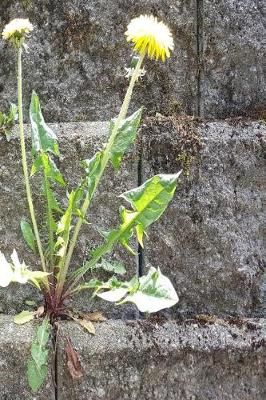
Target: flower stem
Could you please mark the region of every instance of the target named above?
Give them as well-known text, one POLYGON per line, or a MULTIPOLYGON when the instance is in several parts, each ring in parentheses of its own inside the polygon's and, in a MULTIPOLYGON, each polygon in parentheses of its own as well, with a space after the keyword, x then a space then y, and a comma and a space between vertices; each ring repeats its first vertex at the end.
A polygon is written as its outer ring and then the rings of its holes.
POLYGON ((22 165, 24 177, 24 181, 26 190, 27 199, 34 232, 35 236, 40 257, 42 268, 44 272, 47 272, 45 261, 37 225, 32 198, 30 185, 26 154, 25 139, 24 133, 23 116, 22 90, 22 48, 21 45, 18 49, 18 103, 19 123, 20 141, 21 147, 22 165))
MULTIPOLYGON (((93 192, 86 195, 81 211, 82 216, 85 216, 90 204, 92 198, 98 185, 101 178, 110 158, 110 151, 112 147, 120 126, 123 120, 125 119, 128 109, 132 95, 134 86, 139 76, 140 71, 142 63, 144 59, 145 55, 143 53, 140 57, 132 75, 129 86, 126 93, 123 103, 110 136, 103 155, 101 163, 101 168, 95 183, 93 192)), ((64 265, 61 266, 58 278, 57 294, 57 298, 60 299, 61 297, 72 255, 74 250, 83 221, 83 218, 79 217, 76 225, 74 231, 66 257, 64 265)))

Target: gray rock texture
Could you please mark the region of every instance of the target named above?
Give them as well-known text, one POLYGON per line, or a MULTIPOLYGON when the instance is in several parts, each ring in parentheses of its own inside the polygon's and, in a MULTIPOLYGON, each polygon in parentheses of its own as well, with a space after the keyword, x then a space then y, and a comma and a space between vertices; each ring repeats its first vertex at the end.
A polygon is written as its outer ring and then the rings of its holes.
MULTIPOLYGON (((189 177, 183 177, 174 198, 163 218, 152 226, 141 257, 143 265, 119 249, 115 248, 115 259, 123 259, 128 272, 128 277, 134 275, 138 269, 150 264, 161 269, 172 281, 180 297, 180 302, 174 310, 174 315, 181 313, 213 313, 218 315, 239 314, 254 316, 266 316, 265 233, 265 186, 266 180, 265 157, 265 123, 245 120, 234 120, 223 122, 202 122, 187 118, 159 117, 145 119, 135 151, 127 155, 120 173, 116 174, 109 168, 93 205, 90 222, 102 227, 115 227, 118 221, 118 208, 122 201, 114 195, 136 186, 140 182, 158 173, 173 173, 190 161, 189 177)), ((7 256, 15 247, 21 257, 30 265, 37 266, 36 259, 30 255, 21 237, 19 225, 21 218, 27 215, 21 172, 18 139, 13 138, 9 144, 1 137, 0 147, 1 161, 1 184, 0 201, 4 206, 0 208, 0 248, 7 256)), ((58 134, 61 150, 60 167, 69 180, 72 187, 78 182, 80 174, 79 160, 93 155, 98 146, 105 140, 106 123, 68 123, 51 125, 58 134)), ((0 302, 3 312, 13 313, 25 308, 23 301, 36 295, 25 286, 16 286, 0 290, 0 302)), ((84 226, 73 262, 73 268, 89 257, 89 248, 100 243, 100 237, 92 225, 84 226)), ((113 309, 104 303, 91 304, 85 291, 72 305, 83 310, 102 308, 111 316, 133 317, 132 308, 123 310, 118 307, 113 309)), ((41 210, 37 195, 37 210, 41 210)), ((38 193, 35 185, 34 194, 38 193)))
MULTIPOLYGON (((146 67, 148 72, 145 77, 138 85, 132 106, 143 104, 152 113, 159 111, 167 114, 184 109, 188 114, 195 113, 197 96, 196 78, 197 72, 195 28, 195 0, 187 1, 164 0, 162 5, 156 0, 141 1, 137 0, 114 0, 106 2, 99 0, 68 0, 64 1, 44 0, 9 1, 3 0, 0 5, 0 29, 13 18, 27 16, 35 26, 35 30, 28 42, 29 46, 29 53, 24 55, 24 82, 25 104, 29 104, 29 98, 32 88, 36 90, 45 103, 45 115, 47 120, 56 122, 61 121, 105 120, 115 116, 119 111, 128 82, 125 67, 130 66, 131 54, 131 46, 126 42, 124 33, 131 18, 143 14, 154 14, 168 23, 173 32, 176 47, 172 58, 166 63, 147 62, 146 67)), ((16 92, 14 52, 8 45, 1 40, 0 45, 1 62, 0 71, 0 110, 10 101, 16 102, 16 92)))
MULTIPOLYGON (((27 382, 26 371, 27 361, 30 355, 30 346, 36 334, 36 324, 31 323, 21 326, 15 325, 10 317, 0 315, 0 374, 1 378, 0 383, 0 387, 1 399, 6 400, 51 400, 55 399, 54 382, 53 378, 54 370, 54 364, 51 362, 48 376, 41 391, 37 395, 31 392, 27 382)), ((51 353, 51 361, 53 358, 52 351, 51 353)))
MULTIPOLYGON (((99 0, 68 0, 64 1, 44 0, 2 0, 0 6, 0 29, 14 17, 29 17, 36 29, 29 40, 29 53, 24 55, 24 83, 25 105, 28 105, 31 92, 34 88, 45 102, 45 117, 54 122, 62 121, 105 120, 117 114, 124 95, 127 83, 125 68, 129 66, 132 51, 123 36, 130 18, 143 14, 154 14, 167 23, 172 30, 175 42, 175 50, 173 56, 166 64, 147 61, 146 65, 147 73, 136 88, 132 108, 137 104, 143 104, 151 115, 158 111, 167 115, 184 113, 209 117, 222 117, 256 113, 260 115, 265 113, 266 100, 265 93, 265 0, 221 0, 165 0, 161 1, 153 0, 110 0, 106 2, 99 0)), ((10 101, 16 102, 15 55, 13 50, 1 40, 0 45, 1 62, 0 69, 0 109, 6 108, 10 101)))
POLYGON ((58 361, 58 400, 88 400, 146 400, 150 399, 163 400, 226 400, 264 400, 266 395, 265 379, 266 333, 265 321, 249 322, 235 321, 227 322, 218 320, 211 325, 202 325, 194 321, 186 324, 173 322, 167 323, 148 321, 137 321, 133 322, 111 321, 96 326, 96 336, 92 337, 71 323, 66 323, 60 330, 58 361), (73 381, 66 366, 65 345, 66 336, 70 338, 79 355, 84 374, 80 380, 73 381))
MULTIPOLYGON (((25 259, 26 264, 39 269, 38 260, 27 247, 22 238, 20 228, 20 222, 23 217, 29 219, 24 191, 20 157, 19 141, 17 137, 17 128, 14 128, 14 137, 8 144, 3 136, 0 140, 1 168, 1 202, 2 206, 0 210, 0 249, 5 255, 10 255, 15 247, 21 259, 25 259)), ((83 225, 77 246, 77 250, 73 257, 72 267, 80 267, 89 257, 90 250, 102 243, 101 237, 94 227, 97 226, 105 230, 116 227, 119 222, 119 207, 122 201, 117 196, 124 191, 137 186, 138 182, 138 153, 131 152, 126 156, 121 171, 115 173, 112 167, 109 168, 99 187, 98 192, 94 200, 88 218, 91 225, 83 225)), ((52 124, 51 127, 58 136, 60 145, 61 154, 58 165, 69 186, 60 192, 66 208, 66 191, 76 187, 84 173, 80 165, 81 160, 92 157, 105 141, 108 130, 108 124, 103 122, 96 123, 82 123, 52 124)), ((0 305, 3 313, 14 313, 25 307, 25 300, 33 298, 39 301, 39 296, 36 297, 36 292, 29 285, 21 286, 15 284, 5 289, 0 288, 0 305)), ((113 251, 114 259, 118 260, 122 258, 128 273, 125 278, 130 278, 136 274, 137 268, 134 256, 128 256, 125 251, 118 248, 113 251)), ((96 307, 93 302, 89 301, 90 292, 83 292, 82 296, 78 296, 72 306, 84 310, 96 307)), ((32 178, 36 204, 36 214, 41 224, 43 212, 42 203, 40 199, 38 184, 40 185, 40 181, 32 178)), ((111 315, 115 317, 117 313, 130 312, 127 316, 133 317, 136 312, 131 313, 132 307, 115 307, 111 315)), ((103 307, 106 311, 110 310, 109 303, 98 301, 97 307, 103 307)), ((29 135, 29 127, 27 126, 26 130, 29 135)), ((30 165, 30 154, 28 158, 30 165)))
POLYGON ((175 288, 180 295, 180 303, 175 311, 200 312, 227 314, 266 315, 266 293, 265 200, 266 186, 265 149, 266 127, 264 123, 235 120, 224 122, 206 122, 200 123, 191 119, 160 118, 148 120, 142 130, 142 181, 158 173, 172 173, 182 168, 178 160, 179 156, 198 154, 191 161, 189 176, 183 179, 170 206, 159 222, 151 227, 143 256, 146 263, 161 268, 174 283, 175 288))
POLYGON ((249 115, 255 112, 265 114, 266 102, 266 66, 265 62, 266 50, 266 4, 264 0, 237 0, 204 0, 200 2, 200 16, 199 23, 200 33, 199 37, 200 63, 202 71, 200 75, 200 99, 201 115, 207 117, 217 117, 222 118, 234 115, 249 115))

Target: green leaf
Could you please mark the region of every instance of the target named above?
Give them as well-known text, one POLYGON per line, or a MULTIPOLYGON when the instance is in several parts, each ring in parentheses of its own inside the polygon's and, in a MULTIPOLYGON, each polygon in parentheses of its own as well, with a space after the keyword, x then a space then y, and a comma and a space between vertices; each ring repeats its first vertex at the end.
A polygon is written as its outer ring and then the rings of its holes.
POLYGON ((39 370, 37 367, 34 361, 35 360, 29 359, 27 365, 27 374, 28 382, 30 387, 33 392, 37 392, 44 382, 46 377, 48 373, 48 369, 46 365, 42 366, 39 370))
POLYGON ((162 274, 159 268, 156 270, 155 268, 151 267, 147 275, 140 278, 139 281, 139 288, 134 292, 126 297, 122 302, 131 302, 135 304, 141 312, 153 313, 166 308, 169 308, 176 304, 179 300, 179 299, 171 282, 167 277, 162 274))
POLYGON ((34 319, 36 314, 35 312, 31 311, 30 311, 25 310, 14 316, 14 323, 20 325, 24 324, 34 319))
POLYGON ((59 151, 57 139, 56 135, 54 133, 48 126, 45 122, 42 114, 39 99, 36 93, 33 90, 32 94, 30 108, 30 117, 32 132, 32 142, 33 154, 40 152, 40 151, 53 153, 55 155, 59 155, 59 151))
POLYGON ((126 200, 131 204, 133 211, 122 208, 120 213, 122 221, 122 224, 120 229, 123 239, 123 232, 128 231, 134 224, 136 228, 138 241, 143 246, 142 238, 144 233, 146 232, 146 228, 157 220, 163 214, 174 194, 176 187, 177 180, 181 173, 181 171, 176 174, 165 174, 157 175, 147 181, 142 185, 132 190, 126 192, 119 196, 126 200))
POLYGON ((69 240, 71 225, 72 216, 76 206, 76 204, 80 197, 80 190, 79 187, 76 191, 72 190, 72 191, 69 195, 68 201, 68 205, 67 209, 61 218, 57 226, 57 232, 58 238, 55 246, 58 250, 57 254, 60 258, 64 258, 65 256, 69 240))
POLYGON ((163 309, 171 307, 176 304, 179 300, 174 288, 168 278, 162 274, 159 268, 156 270, 155 268, 151 267, 147 275, 140 278, 137 284, 133 282, 120 284, 125 287, 116 288, 100 293, 97 292, 97 296, 105 300, 112 302, 116 302, 120 301, 120 304, 128 302, 131 302, 135 304, 141 312, 153 313, 163 309))
POLYGON ((10 141, 11 135, 11 129, 12 127, 15 123, 18 117, 18 113, 17 111, 18 109, 16 105, 11 103, 9 111, 7 115, 1 112, 0 113, 0 133, 4 133, 6 135, 7 141, 10 141))
POLYGON ((77 280, 86 273, 89 269, 93 269, 95 264, 106 254, 110 252, 116 243, 120 243, 132 253, 135 254, 129 245, 129 241, 133 233, 133 228, 136 228, 138 241, 142 245, 143 234, 146 233, 146 228, 160 217, 167 207, 174 194, 176 187, 178 178, 182 171, 175 174, 166 174, 156 175, 135 189, 128 191, 120 195, 131 204, 133 210, 128 210, 121 206, 120 215, 122 222, 120 227, 104 234, 105 238, 105 243, 92 251, 92 258, 82 267, 75 271, 72 275, 72 279, 77 280))
POLYGON ((9 127, 10 127, 17 121, 18 117, 18 106, 12 103, 10 105, 9 113, 8 113, 6 122, 9 127))
POLYGON ((124 275, 126 272, 126 270, 124 266, 121 262, 117 261, 111 261, 113 262, 103 259, 102 259, 100 263, 96 264, 94 268, 97 269, 102 269, 108 272, 111 272, 120 275, 124 275))
POLYGON ((31 171, 31 175, 32 177, 35 173, 41 171, 39 170, 44 170, 44 171, 46 178, 48 178, 52 181, 57 183, 62 186, 65 186, 65 182, 64 179, 56 165, 49 155, 49 154, 42 152, 35 158, 32 167, 31 171))
POLYGON ((81 164, 85 170, 86 172, 86 182, 87 188, 90 198, 91 198, 94 192, 95 188, 97 184, 97 179, 99 176, 101 169, 101 164, 103 155, 103 151, 100 151, 95 154, 91 159, 87 159, 83 160, 81 164))
POLYGON ((45 364, 48 354, 48 350, 40 351, 40 348, 39 343, 33 343, 31 347, 31 353, 32 357, 35 362, 38 369, 40 369, 41 366, 45 364))
POLYGON ((22 220, 20 225, 23 236, 26 242, 32 251, 33 250, 35 253, 36 249, 36 239, 31 226, 27 221, 23 220, 22 220))
POLYGON ((49 335, 50 329, 49 321, 46 317, 42 323, 37 329, 36 338, 32 344, 31 349, 31 357, 28 361, 27 368, 27 372, 28 382, 33 392, 36 392, 41 386, 44 382, 47 375, 48 371, 47 365, 49 352, 48 353, 47 344, 49 339, 49 335))
MULTIPOLYGON (((129 117, 124 120, 119 128, 119 129, 110 152, 110 158, 114 168, 117 169, 120 167, 121 161, 124 154, 135 141, 137 135, 138 129, 140 123, 142 112, 142 108, 141 108, 129 117)), ((114 127, 115 121, 111 121, 109 130, 111 134, 114 127)))

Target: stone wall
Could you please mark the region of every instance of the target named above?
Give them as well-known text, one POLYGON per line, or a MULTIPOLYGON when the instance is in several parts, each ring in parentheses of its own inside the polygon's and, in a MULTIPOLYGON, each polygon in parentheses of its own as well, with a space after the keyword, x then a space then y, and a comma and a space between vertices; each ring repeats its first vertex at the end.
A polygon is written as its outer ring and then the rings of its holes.
MULTIPOLYGON (((118 211, 121 201, 117 196, 127 189, 135 187, 143 181, 158 173, 173 173, 182 168, 182 162, 177 160, 187 155, 191 157, 189 170, 185 171, 175 196, 164 216, 149 229, 149 236, 145 241, 145 248, 137 259, 116 248, 114 258, 123 260, 131 277, 139 270, 142 274, 149 264, 158 267, 170 277, 180 297, 180 302, 172 312, 174 317, 183 314, 213 313, 219 315, 266 316, 265 223, 265 195, 266 191, 265 146, 266 128, 264 122, 237 120, 221 122, 200 122, 190 118, 159 117, 145 119, 135 150, 127 155, 120 174, 115 174, 110 166, 93 205, 90 220, 93 225, 84 226, 72 267, 76 267, 89 257, 89 249, 99 243, 101 239, 93 227, 95 223, 102 228, 115 227, 119 220, 118 211)), ((8 144, 3 136, 0 140, 2 189, 0 194, 0 249, 9 255, 14 247, 29 265, 36 265, 36 260, 30 254, 22 240, 19 225, 22 217, 27 217, 27 211, 19 155, 19 141, 14 137, 8 144)), ((92 156, 106 138, 107 123, 67 123, 50 125, 59 136, 61 155, 59 164, 71 187, 78 183, 81 172, 78 161, 92 156)), ((15 312, 23 307, 23 301, 35 294, 26 287, 14 287, 0 290, 0 302, 3 312, 15 312)), ((92 307, 103 307, 108 314, 111 310, 103 303, 96 305, 89 302, 88 295, 84 293, 74 304, 85 310, 92 307)), ((133 317, 133 311, 116 307, 108 315, 133 317)), ((38 213, 41 217, 40 199, 36 196, 38 213)), ((37 195, 37 187, 33 190, 37 195)))
MULTIPOLYGON (((29 53, 24 55, 24 90, 27 101, 33 88, 39 93, 44 105, 46 119, 55 122, 62 121, 105 120, 115 116, 121 104, 127 83, 125 76, 125 69, 130 63, 130 47, 125 40, 124 33, 130 19, 144 13, 153 14, 164 20, 172 28, 175 44, 175 50, 172 58, 165 63, 146 62, 147 74, 139 84, 132 106, 143 104, 147 107, 148 112, 153 115, 157 112, 167 115, 184 113, 190 115, 197 115, 222 118, 233 115, 254 114, 261 115, 265 110, 266 97, 265 92, 265 0, 145 0, 111 0, 107 1, 95 0, 66 0, 62 1, 46 0, 2 0, 0 4, 0 29, 14 17, 29 17, 36 28, 29 41, 29 53)), ((7 107, 9 101, 16 101, 15 63, 14 52, 1 39, 0 44, 1 63, 0 68, 0 109, 7 107)))
POLYGON ((1 376, 0 387, 3 400, 88 400, 151 400, 207 400, 264 400, 266 395, 265 379, 266 333, 266 320, 232 320, 225 321, 219 320, 210 322, 195 320, 185 323, 155 321, 110 321, 96 325, 96 336, 92 337, 72 323, 60 323, 57 344, 57 355, 54 363, 53 355, 45 385, 39 393, 33 395, 28 389, 25 373, 26 362, 30 347, 30 343, 34 337, 34 326, 28 325, 21 327, 16 326, 9 317, 0 317, 0 372, 1 376), (83 376, 79 379, 73 380, 67 367, 65 348, 67 338, 71 338, 73 346, 78 351, 83 376), (52 390, 55 382, 56 389, 52 390))

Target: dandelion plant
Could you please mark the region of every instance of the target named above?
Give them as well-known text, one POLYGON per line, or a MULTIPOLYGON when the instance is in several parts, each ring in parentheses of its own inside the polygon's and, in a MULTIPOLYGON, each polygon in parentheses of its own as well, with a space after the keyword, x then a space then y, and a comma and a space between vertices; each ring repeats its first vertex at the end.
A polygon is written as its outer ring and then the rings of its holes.
MULTIPOLYGON (((82 265, 75 265, 73 254, 80 231, 84 223, 90 220, 90 205, 107 166, 111 163, 115 171, 119 170, 123 156, 136 139, 142 115, 142 107, 128 117, 128 110, 134 87, 139 78, 144 74, 143 66, 146 58, 164 61, 170 54, 174 47, 172 35, 168 27, 153 16, 143 15, 130 21, 125 34, 127 41, 133 43, 134 59, 138 61, 128 70, 129 84, 119 115, 110 122, 107 143, 93 156, 82 161, 84 173, 76 187, 69 192, 66 178, 61 174, 54 160, 60 155, 57 137, 44 121, 38 96, 33 90, 30 107, 31 137, 32 144, 31 159, 31 167, 29 167, 26 153, 23 120, 22 57, 27 45, 27 37, 33 30, 33 26, 28 19, 15 19, 6 26, 2 34, 4 40, 11 42, 17 54, 18 88, 18 109, 22 167, 30 219, 21 221, 22 234, 30 249, 39 254, 39 271, 32 271, 24 262, 20 262, 15 249, 9 261, 0 251, 0 286, 4 287, 13 282, 24 284, 29 282, 44 294, 44 318, 31 349, 31 356, 28 363, 28 380, 33 391, 37 390, 45 379, 47 371, 46 363, 48 359, 47 346, 49 334, 49 325, 63 317, 70 317, 84 327, 88 327, 85 317, 75 316, 67 309, 66 300, 81 291, 90 291, 92 295, 100 297, 104 300, 121 304, 128 302, 134 303, 140 311, 149 313, 173 306, 178 302, 178 297, 169 279, 161 273, 160 268, 151 267, 147 274, 141 277, 133 276, 131 280, 125 281, 120 279, 121 266, 105 257, 118 245, 125 247, 130 253, 136 254, 130 246, 130 240, 135 233, 139 245, 143 247, 147 230, 150 225, 160 218, 173 197, 180 173, 155 175, 140 186, 123 193, 119 196, 128 203, 128 209, 121 206, 119 211, 120 223, 114 229, 102 231, 103 241, 97 248, 91 249, 90 258, 82 265), (43 177, 41 191, 46 200, 46 204, 43 215, 47 231, 43 232, 43 222, 39 226, 36 219, 30 181, 37 174, 43 177), (112 274, 105 282, 88 276, 90 272, 96 269, 102 269, 112 274), (64 210, 56 192, 57 187, 64 188, 67 195, 67 206, 64 210), (69 271, 70 264, 74 267, 69 271)), ((37 311, 16 317, 16 323, 23 323, 39 315, 37 311)))

